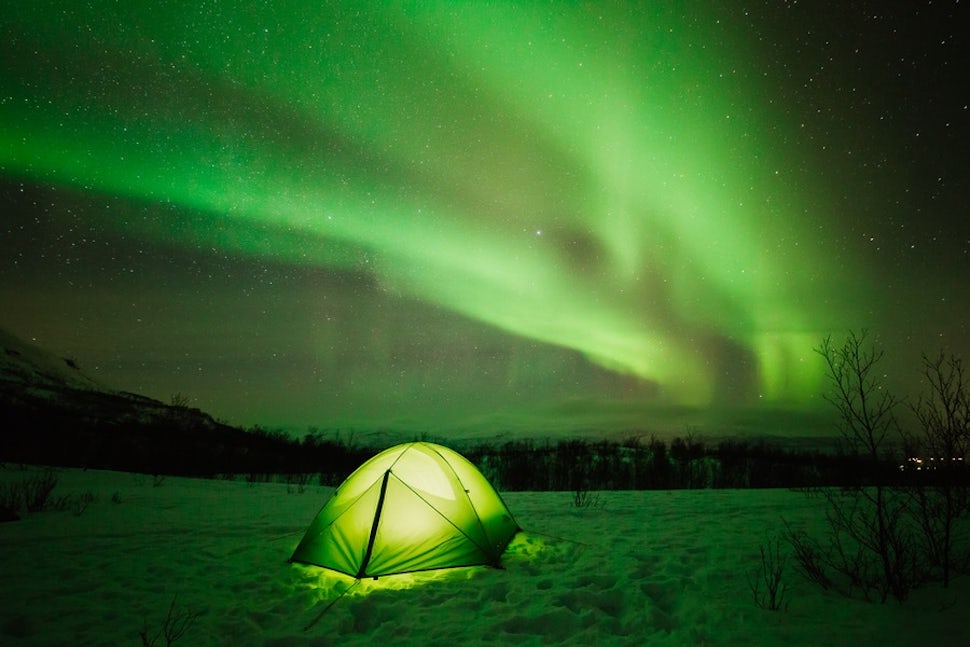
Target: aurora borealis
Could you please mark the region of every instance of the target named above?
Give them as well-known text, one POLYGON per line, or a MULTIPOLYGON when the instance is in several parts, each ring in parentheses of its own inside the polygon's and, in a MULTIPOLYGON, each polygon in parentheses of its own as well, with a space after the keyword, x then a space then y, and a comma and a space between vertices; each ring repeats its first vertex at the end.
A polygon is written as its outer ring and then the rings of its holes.
POLYGON ((562 3, 239 3, 168 2, 146 8, 129 3, 26 2, 1 18, 0 162, 4 207, 0 268, 1 326, 76 359, 96 379, 163 399, 180 392, 214 415, 242 424, 517 431, 653 429, 668 424, 734 425, 739 418, 800 420, 823 408, 821 367, 811 349, 827 334, 866 326, 888 347, 890 380, 907 387, 920 353, 944 348, 965 355, 970 223, 967 212, 968 90, 958 67, 968 52, 956 28, 959 2, 925 8, 893 3, 562 3))

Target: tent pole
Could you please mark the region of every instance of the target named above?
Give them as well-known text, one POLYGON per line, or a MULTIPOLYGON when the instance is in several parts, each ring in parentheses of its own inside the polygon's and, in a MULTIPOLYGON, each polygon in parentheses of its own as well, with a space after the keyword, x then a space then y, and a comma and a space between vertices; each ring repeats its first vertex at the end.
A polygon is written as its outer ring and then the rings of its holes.
POLYGON ((388 480, 390 473, 389 468, 384 474, 382 482, 378 501, 376 506, 375 513, 365 554, 360 567, 356 576, 358 579, 364 577, 367 566, 371 557, 385 498, 388 480))

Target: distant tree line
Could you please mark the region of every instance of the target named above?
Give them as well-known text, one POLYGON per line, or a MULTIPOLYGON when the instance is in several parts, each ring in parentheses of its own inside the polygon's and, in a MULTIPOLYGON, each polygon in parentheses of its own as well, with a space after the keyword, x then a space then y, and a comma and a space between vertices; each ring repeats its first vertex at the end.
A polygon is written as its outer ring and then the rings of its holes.
POLYGON ((903 479, 896 461, 886 461, 873 465, 864 457, 821 452, 792 451, 763 440, 723 440, 711 445, 691 436, 674 438, 669 443, 654 437, 645 442, 635 439, 622 442, 608 441, 567 440, 543 443, 529 440, 510 441, 498 446, 481 445, 466 451, 465 455, 476 464, 496 487, 501 490, 554 491, 734 488, 804 488, 824 486, 857 487, 876 478, 903 479))
MULTIPOLYGON (((301 438, 259 426, 245 430, 216 422, 198 410, 179 405, 154 405, 153 415, 107 415, 106 408, 127 406, 101 395, 91 395, 102 400, 90 408, 99 414, 87 416, 42 405, 6 407, 0 413, 0 461, 204 477, 233 474, 260 481, 278 474, 310 474, 323 485, 337 485, 362 463, 382 449, 357 444, 353 433, 311 429, 301 438)), ((855 488, 879 477, 898 481, 908 475, 900 472, 897 461, 885 461, 875 465, 864 457, 784 449, 767 441, 725 440, 709 444, 689 434, 686 438, 614 441, 577 439, 546 441, 527 439, 459 448, 499 490, 572 491, 667 489, 809 487, 828 485, 855 488)))
MULTIPOLYGON (((217 422, 201 411, 188 407, 186 398, 176 395, 169 405, 138 395, 68 390, 62 393, 30 393, 0 389, 0 461, 192 476, 242 475, 251 480, 264 480, 271 475, 302 475, 335 486, 380 449, 357 443, 353 431, 308 429, 303 438, 261 427, 242 429, 217 422)), ((723 439, 709 442, 689 434, 668 441, 642 435, 623 441, 568 439, 558 441, 525 439, 457 448, 500 490, 561 491, 726 488, 809 488, 831 486, 850 490, 876 484, 900 485, 929 484, 944 478, 962 484, 968 481, 967 469, 925 470, 900 469, 906 455, 901 450, 890 452, 791 450, 767 440, 723 439)), ((946 448, 931 448, 940 455, 946 448)))

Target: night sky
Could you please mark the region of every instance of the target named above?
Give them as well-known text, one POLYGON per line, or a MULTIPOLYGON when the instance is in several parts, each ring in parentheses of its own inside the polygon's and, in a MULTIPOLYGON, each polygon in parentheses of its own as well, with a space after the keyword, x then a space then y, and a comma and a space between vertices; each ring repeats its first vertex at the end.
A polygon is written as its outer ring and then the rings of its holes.
POLYGON ((944 350, 967 357, 970 267, 970 101, 965 2, 866 2, 408 3, 206 2, 123 3, 34 1, 8 8, 0 18, 0 326, 76 362, 104 385, 168 400, 176 393, 222 420, 241 425, 406 430, 438 434, 591 432, 828 433, 822 364, 813 350, 825 335, 866 328, 886 351, 885 379, 903 395, 917 392, 920 353, 944 350))

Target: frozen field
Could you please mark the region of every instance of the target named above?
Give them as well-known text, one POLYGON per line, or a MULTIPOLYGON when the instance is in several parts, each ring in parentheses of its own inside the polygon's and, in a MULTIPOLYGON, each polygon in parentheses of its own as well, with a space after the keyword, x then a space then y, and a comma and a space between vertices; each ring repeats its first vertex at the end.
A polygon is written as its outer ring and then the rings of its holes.
MULTIPOLYGON (((798 527, 819 527, 824 513, 821 500, 782 490, 733 490, 602 492, 596 507, 574 508, 571 493, 504 493, 504 497, 524 532, 515 539, 503 559, 505 569, 473 568, 363 582, 320 615, 354 580, 286 562, 308 524, 329 496, 330 488, 309 485, 303 492, 288 484, 198 480, 110 472, 62 470, 55 495, 94 495, 86 508, 34 513, 18 522, 0 524, 0 643, 6 645, 138 645, 143 627, 151 638, 162 628, 171 605, 177 614, 199 613, 176 645, 546 645, 970 645, 970 585, 964 577, 946 591, 935 586, 920 589, 905 603, 869 604, 824 593, 802 579, 791 562, 786 571, 790 605, 786 611, 771 612, 755 606, 747 579, 760 562, 758 552, 767 532, 779 529, 782 515, 798 527)), ((19 479, 23 473, 6 468, 0 478, 19 479)))

